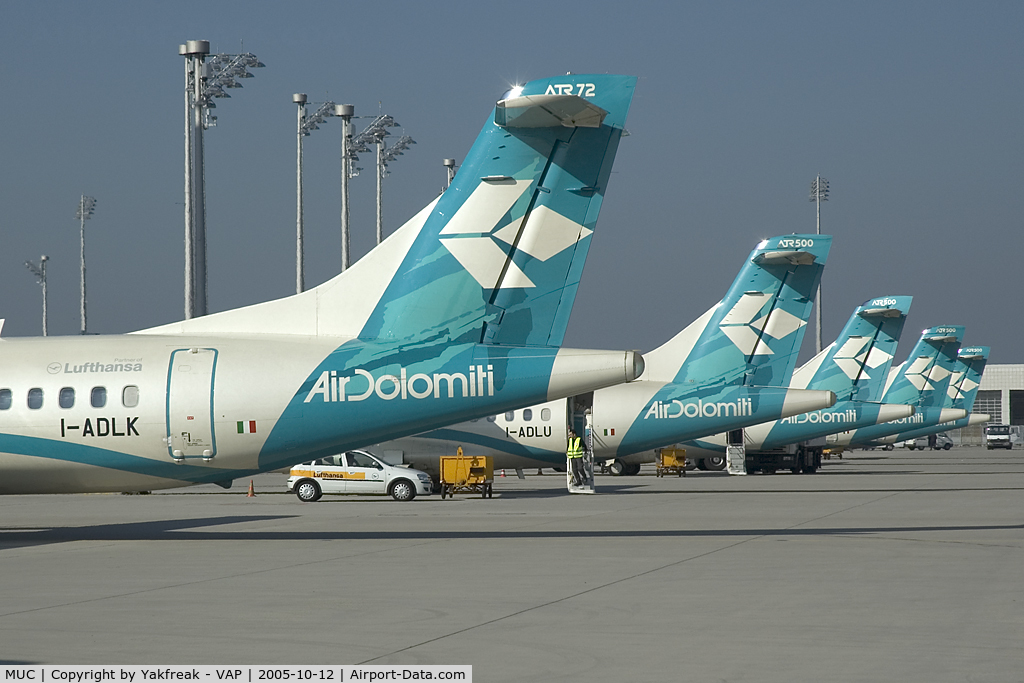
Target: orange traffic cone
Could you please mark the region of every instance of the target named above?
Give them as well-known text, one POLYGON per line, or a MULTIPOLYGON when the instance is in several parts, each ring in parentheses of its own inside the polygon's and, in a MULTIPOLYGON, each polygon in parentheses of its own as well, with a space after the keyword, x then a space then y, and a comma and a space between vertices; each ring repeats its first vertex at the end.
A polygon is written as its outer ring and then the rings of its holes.
POLYGON ((250 480, 250 483, 247 495, 247 497, 256 497, 256 495, 254 491, 254 487, 253 480, 250 480))
POLYGON ((506 476, 505 471, 506 470, 502 469, 500 477, 504 477, 506 476))

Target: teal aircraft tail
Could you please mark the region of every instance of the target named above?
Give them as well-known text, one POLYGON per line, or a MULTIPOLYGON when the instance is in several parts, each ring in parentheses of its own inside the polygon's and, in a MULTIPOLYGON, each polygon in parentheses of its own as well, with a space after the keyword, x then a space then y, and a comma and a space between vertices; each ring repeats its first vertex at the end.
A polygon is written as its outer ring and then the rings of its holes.
POLYGON ((987 346, 972 346, 963 348, 959 352, 958 357, 947 393, 948 407, 964 409, 968 411, 972 410, 991 349, 987 346))
POLYGON ((510 91, 499 100, 447 191, 352 267, 331 280, 302 294, 143 331, 154 334, 282 334, 344 337, 405 344, 471 342, 518 346, 559 346, 562 342, 635 86, 635 77, 607 75, 570 75, 534 81, 510 91))
POLYGON ((988 422, 991 416, 971 413, 990 351, 989 346, 972 346, 960 349, 954 369, 937 422, 926 426, 901 432, 877 440, 874 444, 881 445, 910 440, 946 431, 988 422), (951 421, 941 422, 942 417, 950 417, 954 411, 968 411, 967 415, 951 421))
POLYGON ((906 361, 899 366, 892 369, 882 399, 886 403, 900 403, 926 407, 941 407, 950 381, 964 331, 964 326, 939 326, 925 330, 906 361))
POLYGON ((911 296, 885 296, 869 300, 855 310, 838 339, 797 370, 794 376, 792 387, 834 391, 838 401, 876 401, 880 398, 912 300, 911 296))
POLYGON ((790 382, 815 295, 831 244, 831 235, 794 235, 765 239, 751 254, 723 300, 664 345, 645 355, 647 379, 686 384, 714 385, 785 386, 790 382))

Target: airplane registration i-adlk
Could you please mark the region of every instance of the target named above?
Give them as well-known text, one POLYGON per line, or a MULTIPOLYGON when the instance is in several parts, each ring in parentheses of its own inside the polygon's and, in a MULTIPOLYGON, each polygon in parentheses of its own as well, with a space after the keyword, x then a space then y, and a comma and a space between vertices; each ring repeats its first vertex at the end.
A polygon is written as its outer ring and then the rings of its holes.
POLYGON ((643 358, 636 352, 560 349, 636 81, 630 76, 570 75, 532 82, 508 92, 497 104, 449 189, 350 269, 303 294, 124 335, 64 338, 7 339, 0 342, 0 493, 135 491, 208 483, 230 485, 231 480, 391 438, 632 380, 643 371, 643 358))

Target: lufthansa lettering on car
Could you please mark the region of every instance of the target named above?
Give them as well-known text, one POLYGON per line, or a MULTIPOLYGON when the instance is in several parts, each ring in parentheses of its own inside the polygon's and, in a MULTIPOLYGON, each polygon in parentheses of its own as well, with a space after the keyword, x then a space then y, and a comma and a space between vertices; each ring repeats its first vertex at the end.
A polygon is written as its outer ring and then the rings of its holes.
POLYGON ((704 402, 701 398, 696 402, 683 403, 679 400, 665 401, 653 401, 644 417, 645 420, 651 417, 656 419, 695 418, 701 417, 706 418, 742 416, 752 416, 752 398, 741 398, 735 401, 727 402, 704 402))
POLYGON ((470 367, 467 373, 416 373, 408 376, 406 368, 400 367, 398 375, 384 374, 376 378, 368 371, 355 368, 353 376, 340 376, 336 370, 323 371, 303 401, 309 404, 317 395, 322 402, 362 401, 374 396, 384 400, 402 399, 455 398, 457 394, 464 398, 476 398, 494 395, 493 365, 475 365, 470 367), (348 383, 354 380, 358 388, 354 389, 348 383))
POLYGON ((82 424, 70 424, 64 417, 60 421, 61 438, 77 436, 86 437, 113 437, 140 436, 135 423, 140 419, 136 416, 123 418, 109 417, 86 418, 82 424))

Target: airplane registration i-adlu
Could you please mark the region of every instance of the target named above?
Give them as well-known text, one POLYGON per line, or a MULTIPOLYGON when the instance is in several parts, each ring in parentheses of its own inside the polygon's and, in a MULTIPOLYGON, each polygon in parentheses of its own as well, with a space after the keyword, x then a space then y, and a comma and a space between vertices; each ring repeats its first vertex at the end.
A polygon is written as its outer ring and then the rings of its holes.
POLYGON ((7 339, 0 342, 0 493, 135 491, 208 483, 230 485, 231 480, 380 441, 629 381, 643 372, 643 358, 636 352, 560 349, 637 79, 627 76, 569 75, 527 83, 499 99, 450 188, 349 270, 303 294, 123 335, 7 339))

